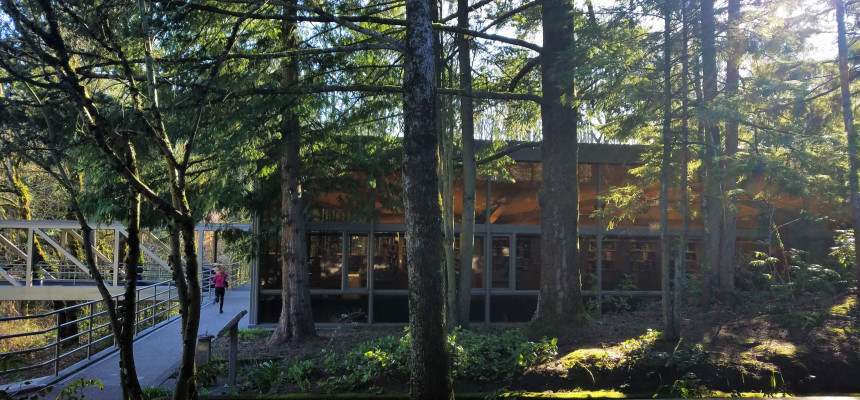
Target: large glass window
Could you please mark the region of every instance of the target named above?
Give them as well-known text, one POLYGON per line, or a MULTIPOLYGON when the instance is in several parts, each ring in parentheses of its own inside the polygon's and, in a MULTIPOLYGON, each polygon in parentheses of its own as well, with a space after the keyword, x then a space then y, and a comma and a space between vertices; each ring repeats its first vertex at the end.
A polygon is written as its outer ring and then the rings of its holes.
POLYGON ((347 284, 347 288, 353 289, 356 288, 367 288, 367 267, 368 245, 368 239, 366 235, 350 235, 349 250, 347 284))
POLYGON ((510 288, 510 265, 511 239, 507 236, 494 236, 492 239, 492 270, 491 274, 492 284, 491 288, 510 288))
POLYGON ((659 269, 659 242, 642 238, 614 238, 603 240, 603 258, 602 289, 607 290, 640 290, 655 291, 660 290, 661 275, 659 269))
POLYGON ((604 238, 602 242, 602 259, 601 272, 602 276, 601 285, 602 290, 614 290, 618 288, 619 284, 624 279, 625 272, 623 266, 623 262, 619 260, 617 254, 623 254, 626 250, 626 242, 621 242, 622 246, 618 246, 617 240, 604 238))
POLYGON ((368 295, 364 294, 345 294, 343 295, 312 295, 311 300, 314 322, 319 323, 335 323, 339 324, 364 323, 368 322, 368 295))
MULTIPOLYGON (((483 288, 484 273, 484 237, 480 236, 475 236, 473 244, 472 271, 471 278, 472 288, 483 288)), ((459 237, 454 241, 455 264, 459 270, 461 255, 459 237)))
POLYGON ((580 237, 580 271, 583 290, 594 291, 597 289, 597 272, 596 268, 597 254, 597 241, 595 237, 580 237))
POLYGON ((633 282, 638 290, 650 290, 652 291, 661 290, 661 277, 658 259, 658 253, 660 250, 659 242, 639 239, 634 241, 630 254, 633 277, 633 282))
POLYGON ((310 287, 316 289, 341 289, 342 283, 342 264, 343 239, 340 234, 321 234, 315 233, 310 235, 308 248, 309 254, 309 277, 310 287))
POLYGON ((405 243, 405 235, 401 233, 379 233, 375 235, 374 252, 374 289, 408 289, 408 273, 406 260, 405 243))
POLYGON ((384 295, 376 294, 374 297, 374 307, 373 314, 375 322, 384 323, 401 323, 408 324, 409 320, 408 299, 407 295, 384 295))
POLYGON ((517 235, 517 241, 516 264, 516 290, 538 290, 540 286, 541 254, 541 246, 540 237, 536 235, 517 235))
POLYGON ((526 322, 530 321, 534 314, 537 306, 537 295, 491 295, 490 300, 490 322, 526 322))
POLYGON ((540 225, 540 212, 537 200, 537 194, 541 184, 541 174, 542 168, 541 164, 524 162, 508 166, 508 174, 507 179, 500 178, 491 182, 490 197, 490 222, 494 224, 533 225, 540 225))

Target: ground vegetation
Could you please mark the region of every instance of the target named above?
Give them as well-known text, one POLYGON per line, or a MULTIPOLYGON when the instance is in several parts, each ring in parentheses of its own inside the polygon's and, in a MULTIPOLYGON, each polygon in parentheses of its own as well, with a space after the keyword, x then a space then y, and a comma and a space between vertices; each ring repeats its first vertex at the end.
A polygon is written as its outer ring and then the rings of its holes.
MULTIPOLYGON (((758 306, 733 309, 725 303, 714 303, 721 309, 704 314, 697 304, 683 308, 682 337, 672 341, 655 328, 662 326, 660 301, 642 299, 628 312, 602 314, 556 338, 528 338, 523 328, 480 328, 470 331, 455 330, 448 337, 455 392, 497 395, 524 392, 546 394, 582 391, 593 396, 674 397, 730 396, 748 392, 761 395, 857 392, 858 388, 854 375, 860 367, 860 337, 856 328, 856 318, 850 312, 854 294, 843 292, 830 294, 805 292, 788 307, 768 295, 758 306), (706 318, 714 322, 708 326, 699 323, 706 318)), ((240 341, 241 374, 238 394, 312 393, 318 396, 335 393, 391 394, 407 392, 410 331, 397 327, 362 327, 346 325, 320 331, 319 337, 261 360, 257 355, 271 352, 265 343, 266 333, 247 333, 240 341)), ((225 367, 217 361, 211 382, 217 382, 225 367)), ((216 343, 216 353, 226 353, 226 343, 216 343)), ((223 393, 225 389, 212 386, 207 389, 213 395, 223 393)))

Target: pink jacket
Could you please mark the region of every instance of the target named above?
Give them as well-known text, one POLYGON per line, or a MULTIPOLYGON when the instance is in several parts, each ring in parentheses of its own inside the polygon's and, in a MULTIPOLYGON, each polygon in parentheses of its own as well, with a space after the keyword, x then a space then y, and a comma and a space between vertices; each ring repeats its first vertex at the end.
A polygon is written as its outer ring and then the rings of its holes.
POLYGON ((227 283, 228 277, 226 271, 225 273, 219 274, 215 274, 212 279, 215 288, 225 288, 227 287, 227 283))

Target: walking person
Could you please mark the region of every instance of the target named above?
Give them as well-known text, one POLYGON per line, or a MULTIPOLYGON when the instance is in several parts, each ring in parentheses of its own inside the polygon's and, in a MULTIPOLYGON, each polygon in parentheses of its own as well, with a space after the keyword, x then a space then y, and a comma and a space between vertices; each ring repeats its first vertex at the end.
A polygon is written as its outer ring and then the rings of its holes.
POLYGON ((219 264, 215 264, 215 274, 212 279, 215 289, 215 302, 219 303, 219 312, 223 314, 224 297, 226 289, 229 287, 228 277, 223 265, 219 264))

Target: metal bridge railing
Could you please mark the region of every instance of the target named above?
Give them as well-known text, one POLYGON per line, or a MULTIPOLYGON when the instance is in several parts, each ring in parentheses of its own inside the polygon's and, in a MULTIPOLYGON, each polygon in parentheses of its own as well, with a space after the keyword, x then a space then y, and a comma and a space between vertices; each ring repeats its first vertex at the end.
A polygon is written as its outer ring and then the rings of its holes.
MULTIPOLYGON (((55 376, 66 366, 85 359, 89 360, 96 353, 115 344, 114 337, 103 300, 94 300, 63 309, 35 315, 0 318, 0 382, 20 380, 22 373, 33 371, 28 377, 49 375, 51 370, 55 376), (41 321, 43 326, 49 324, 53 326, 26 332, 7 334, 11 325, 27 325, 27 321, 41 321), (13 339, 28 341, 35 344, 24 349, 8 351, 13 339), (62 315, 69 315, 73 309, 77 318, 71 321, 62 322, 62 315), (63 337, 62 332, 74 326, 78 328, 76 333, 63 337)), ((178 314, 179 303, 177 291, 173 280, 165 280, 155 284, 139 287, 136 292, 135 315, 135 336, 149 328, 174 319, 178 314)), ((226 265, 232 288, 249 282, 249 263, 232 263, 226 265)), ((201 289, 206 301, 214 295, 211 278, 215 271, 204 265, 201 277, 201 289)), ((117 295, 112 298, 118 305, 122 295, 117 295)))
MULTIPOLYGON (((89 272, 84 271, 74 264, 53 263, 38 263, 34 275, 39 277, 33 279, 33 285, 39 285, 51 281, 62 281, 64 285, 75 286, 79 284, 86 285, 91 285, 93 280, 89 272)), ((139 281, 153 281, 158 282, 171 279, 171 271, 159 265, 145 264, 140 266, 138 277, 139 281)), ((26 283, 27 271, 27 265, 22 263, 0 263, 0 268, 4 269, 8 275, 17 280, 22 284, 26 283)), ((98 269, 106 283, 112 284, 114 277, 114 267, 110 265, 99 265, 98 269)), ((118 270, 120 275, 116 277, 120 284, 124 277, 125 264, 120 262, 118 270)))
MULTIPOLYGON (((85 359, 90 359, 95 353, 116 344, 104 302, 99 299, 59 310, 35 315, 0 318, 0 332, 9 332, 3 327, 9 324, 24 324, 28 321, 37 321, 41 319, 53 319, 51 327, 27 332, 0 335, 0 350, 5 350, 0 355, 0 366, 5 366, 0 372, 1 381, 12 381, 20 379, 24 372, 51 368, 54 375, 58 375, 61 368, 85 359), (25 349, 6 351, 13 338, 37 344, 25 349), (72 309, 77 318, 71 321, 61 322, 62 315, 68 315, 72 309), (61 332, 76 326, 78 332, 64 337, 61 332)), ((146 329, 176 318, 178 314, 178 294, 173 281, 165 281, 137 289, 135 336, 146 329)), ((44 376, 49 374, 47 370, 35 374, 30 376, 44 376)), ((116 305, 122 295, 112 297, 116 305)))

